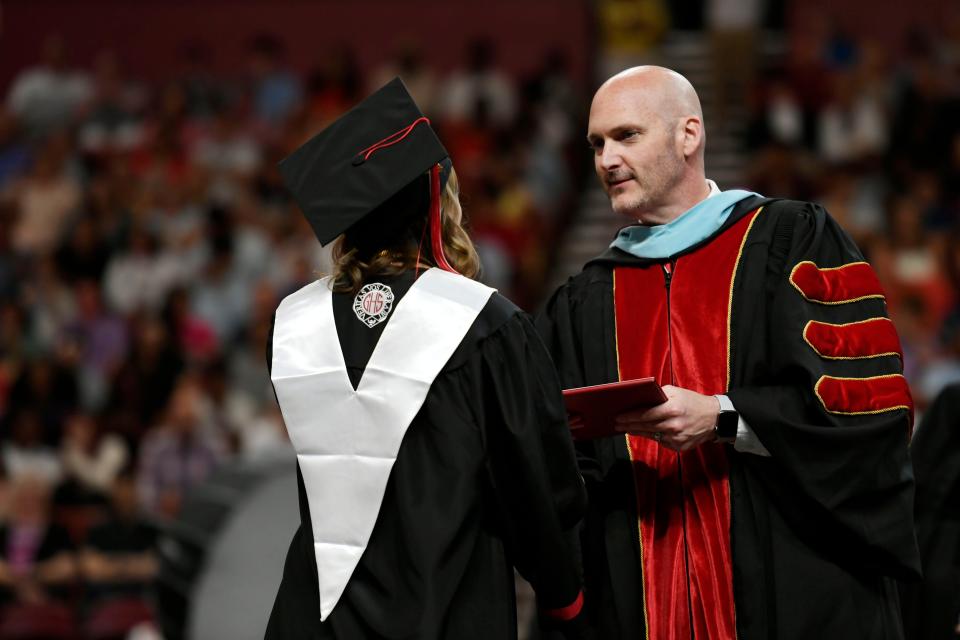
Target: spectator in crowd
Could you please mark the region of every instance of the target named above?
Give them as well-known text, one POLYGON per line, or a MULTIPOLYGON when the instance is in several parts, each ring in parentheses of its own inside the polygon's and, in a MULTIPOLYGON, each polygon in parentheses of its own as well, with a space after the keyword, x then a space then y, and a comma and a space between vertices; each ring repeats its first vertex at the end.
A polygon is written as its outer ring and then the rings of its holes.
MULTIPOLYGON (((250 321, 240 340, 226 357, 226 362, 229 388, 247 398, 255 407, 271 406, 275 404, 272 385, 262 364, 263 356, 263 346, 266 342, 272 323, 272 315, 278 301, 274 288, 266 281, 261 281, 254 290, 250 321)), ((246 425, 240 424, 241 429, 246 425)))
POLYGON ((361 75, 355 55, 349 47, 341 45, 330 50, 323 58, 323 62, 309 74, 308 84, 309 92, 307 111, 308 131, 301 132, 308 136, 323 127, 353 105, 360 97, 360 91, 363 86, 361 75))
POLYGON ((208 183, 208 194, 219 201, 237 198, 240 185, 252 179, 262 160, 262 154, 260 145, 253 132, 245 127, 239 110, 229 105, 222 105, 214 114, 212 121, 205 134, 198 136, 189 152, 192 165, 208 183))
POLYGON ((265 459, 275 455, 291 455, 293 450, 288 437, 285 424, 278 405, 274 402, 264 405, 260 413, 247 422, 240 433, 240 439, 241 449, 245 458, 249 460, 265 459))
POLYGON ((42 43, 41 60, 38 65, 24 69, 14 80, 7 94, 7 106, 21 121, 26 130, 33 136, 38 138, 53 131, 65 128, 73 123, 78 111, 91 99, 92 87, 87 74, 71 69, 69 65, 65 43, 59 35, 49 35, 42 43))
POLYGON ((60 450, 60 459, 63 472, 63 482, 56 492, 55 501, 59 504, 105 504, 119 473, 129 461, 129 453, 125 441, 115 434, 104 433, 96 416, 85 412, 78 412, 67 418, 60 450))
POLYGON ((717 110, 712 121, 721 128, 727 127, 727 118, 752 86, 756 67, 758 36, 762 21, 764 4, 759 0, 708 0, 706 4, 707 24, 710 31, 714 81, 717 87, 717 110))
POLYGON ((0 601, 11 602, 38 603, 53 598, 62 600, 67 597, 77 578, 76 560, 67 531, 50 521, 50 485, 38 477, 22 476, 12 481, 9 497, 9 515, 0 528, 0 601))
POLYGON ((778 143, 794 148, 801 148, 808 136, 802 106, 794 88, 784 75, 781 69, 770 71, 757 91, 755 109, 748 136, 747 144, 755 146, 765 143, 778 143))
POLYGON ((78 555, 82 576, 88 587, 88 600, 98 602, 109 598, 124 597, 146 597, 150 595, 153 582, 158 575, 159 563, 155 547, 155 529, 144 521, 139 510, 135 473, 129 467, 113 481, 110 496, 110 515, 107 521, 91 529, 78 555))
POLYGON ((218 337, 212 325, 191 310, 189 293, 185 288, 179 287, 172 290, 166 301, 163 313, 163 319, 172 341, 178 353, 182 355, 183 359, 193 363, 206 361, 215 355, 220 349, 218 337))
POLYGON ((197 279, 191 291, 191 307, 198 317, 214 330, 218 342, 224 345, 231 344, 239 333, 249 311, 250 293, 248 284, 234 267, 232 245, 233 235, 224 236, 225 243, 214 247, 213 253, 204 270, 201 278, 197 279))
POLYGON ((15 114, 4 105, 0 105, 0 187, 16 176, 24 172, 31 163, 31 147, 26 140, 15 114))
POLYGON ((887 203, 890 199, 889 186, 883 176, 873 172, 864 172, 851 167, 837 167, 828 173, 820 175, 817 180, 819 192, 815 199, 826 207, 843 227, 854 239, 868 246, 876 241, 877 237, 883 233, 887 223, 887 203))
POLYGON ((925 399, 934 399, 947 387, 960 382, 960 229, 955 229, 947 239, 945 246, 944 271, 952 288, 953 298, 952 305, 939 329, 939 334, 934 336, 932 341, 935 346, 930 350, 928 359, 916 376, 916 385, 925 399))
MULTIPOLYGON (((172 255, 180 266, 181 283, 199 276, 210 256, 210 248, 206 236, 205 203, 192 199, 188 193, 188 186, 180 182, 188 178, 168 175, 159 175, 155 185, 145 184, 145 200, 143 217, 148 229, 157 236, 161 244, 163 252, 172 255)), ((181 170, 188 173, 189 168, 185 166, 181 170)))
POLYGON ((188 490, 208 477, 225 455, 226 449, 221 435, 215 431, 215 427, 203 424, 201 420, 201 392, 197 382, 191 376, 182 377, 170 399, 165 420, 144 436, 140 452, 140 460, 137 485, 140 499, 145 511, 161 518, 170 518, 178 513, 188 490))
POLYGON ((77 311, 76 299, 71 289, 62 277, 52 257, 44 257, 33 263, 33 277, 24 279, 20 285, 22 305, 29 314, 29 338, 34 348, 41 353, 51 353, 60 342, 65 327, 75 319, 77 311))
POLYGON ((954 296, 950 283, 943 271, 942 246, 935 242, 923 225, 922 215, 916 199, 905 196, 897 196, 890 201, 887 226, 890 232, 881 240, 874 242, 873 251, 880 259, 878 270, 882 267, 884 280, 887 285, 887 303, 895 312, 900 300, 909 295, 922 300, 925 312, 921 320, 924 329, 930 336, 935 336, 951 306, 954 296))
POLYGON ((490 121, 496 125, 506 125, 515 117, 517 106, 516 90, 512 82, 497 66, 497 53, 495 44, 491 40, 479 39, 468 44, 466 66, 456 72, 446 81, 445 100, 443 111, 445 117, 455 122, 467 120, 475 113, 478 103, 485 104, 490 121))
POLYGON ((435 110, 435 102, 438 93, 437 78, 430 68, 424 62, 422 52, 415 41, 408 41, 399 42, 394 58, 373 72, 367 85, 368 90, 372 92, 395 77, 400 76, 411 95, 425 114, 432 115, 435 110))
POLYGON ((41 436, 44 443, 54 445, 59 441, 63 419, 77 407, 79 394, 74 376, 74 368, 75 360, 68 355, 57 353, 48 358, 30 358, 20 369, 10 391, 10 398, 8 418, 13 418, 22 410, 36 414, 39 419, 41 436))
POLYGON ((863 90, 849 73, 836 72, 832 78, 831 97, 819 114, 818 123, 818 148, 820 156, 829 163, 834 164, 861 162, 879 157, 886 149, 889 128, 884 107, 877 96, 863 90))
POLYGON ((200 373, 198 381, 202 389, 200 410, 204 423, 213 425, 217 433, 223 434, 232 452, 239 452, 240 448, 242 433, 253 421, 257 412, 257 408, 253 400, 240 388, 229 384, 227 362, 219 357, 205 366, 200 373))
POLYGON ((160 252, 155 235, 141 225, 130 229, 127 241, 111 256, 106 266, 104 278, 104 296, 110 309, 126 316, 143 311, 156 313, 160 311, 171 289, 181 281, 181 267, 172 252, 160 252))
POLYGON ((124 360, 129 346, 128 326, 121 317, 104 308, 99 281, 95 280, 84 280, 76 283, 74 290, 77 306, 77 316, 65 329, 65 339, 75 344, 80 356, 78 364, 81 375, 79 379, 82 405, 88 408, 98 408, 102 406, 109 392, 107 384, 113 374, 124 360))
POLYGON ((252 40, 249 47, 249 69, 253 103, 256 115, 268 123, 275 124, 280 122, 299 105, 302 95, 302 89, 298 77, 283 67, 284 43, 270 34, 261 34, 252 40))
POLYGON ((203 120, 211 116, 226 99, 230 91, 223 77, 213 72, 210 67, 213 60, 213 50, 207 43, 197 40, 191 40, 183 44, 181 51, 182 69, 178 83, 183 93, 185 113, 193 119, 203 120))
POLYGON ((158 418, 167 404, 176 382, 184 368, 184 355, 167 325, 157 318, 149 316, 140 316, 132 322, 133 342, 126 359, 116 372, 110 386, 111 396, 108 402, 108 412, 127 427, 120 430, 135 440, 158 418))
POLYGON ((119 56, 114 51, 102 51, 95 59, 92 82, 92 97, 78 126, 79 147, 86 153, 95 156, 102 156, 112 153, 129 151, 142 143, 145 132, 139 116, 146 96, 143 88, 127 82, 121 71, 119 56))
POLYGON ((12 185, 12 195, 19 217, 12 231, 12 243, 15 251, 28 256, 45 255, 53 251, 61 240, 70 218, 81 203, 81 186, 67 170, 68 155, 70 151, 68 139, 63 134, 49 138, 35 158, 31 169, 21 181, 12 185))
POLYGON ((564 51, 554 50, 546 55, 540 69, 525 82, 523 113, 527 114, 514 128, 517 146, 526 147, 526 161, 523 169, 523 179, 539 215, 549 219, 566 209, 565 204, 573 179, 565 157, 567 148, 576 135, 575 127, 582 115, 582 107, 577 101, 577 91, 571 81, 569 61, 564 51))
POLYGON ((97 222, 91 215, 82 215, 75 220, 68 231, 65 241, 59 249, 53 254, 58 271, 63 274, 70 284, 83 280, 99 282, 103 275, 108 257, 108 250, 103 236, 98 228, 97 222))
POLYGON ((2 449, 3 465, 11 478, 16 479, 31 476, 41 479, 46 484, 51 486, 57 483, 62 476, 63 470, 55 449, 44 442, 44 429, 38 412, 31 408, 24 406, 12 412, 8 417, 9 425, 9 438, 4 444, 2 449))
POLYGON ((899 172, 922 168, 928 168, 949 156, 949 144, 960 126, 955 117, 958 97, 952 94, 953 89, 948 81, 955 75, 938 64, 933 46, 928 35, 916 29, 908 38, 905 60, 900 70, 900 81, 891 133, 893 144, 891 159, 899 172))

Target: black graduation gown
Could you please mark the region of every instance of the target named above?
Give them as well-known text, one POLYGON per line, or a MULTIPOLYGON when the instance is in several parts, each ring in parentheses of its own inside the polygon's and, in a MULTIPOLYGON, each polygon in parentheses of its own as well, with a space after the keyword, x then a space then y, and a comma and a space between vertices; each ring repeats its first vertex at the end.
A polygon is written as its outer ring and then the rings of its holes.
MULTIPOLYGON (((290 546, 281 583, 266 632, 266 639, 478 639, 491 640, 517 638, 513 565, 535 588, 541 610, 568 607, 580 593, 579 562, 571 548, 569 532, 581 518, 587 500, 569 436, 557 378, 549 357, 527 316, 495 292, 434 382, 424 404, 404 436, 369 543, 340 600, 324 623, 320 621, 319 591, 308 504, 302 475, 298 472, 301 524, 290 546)), ((334 316, 350 380, 355 389, 387 321, 369 329, 353 315, 351 294, 334 294, 334 316)), ((410 273, 377 281, 390 285, 398 303, 414 281, 410 273)), ((267 360, 272 363, 272 335, 267 360)))
POLYGON ((917 487, 915 508, 918 540, 922 556, 923 582, 903 585, 903 602, 906 636, 912 640, 923 640, 929 638, 949 638, 960 635, 956 630, 960 622, 960 384, 955 384, 941 391, 927 412, 911 444, 911 454, 915 470, 917 487))
MULTIPOLYGON (((872 415, 845 416, 826 413, 812 393, 819 375, 862 377, 901 372, 898 357, 829 361, 817 358, 796 330, 812 314, 838 324, 887 315, 883 299, 868 299, 841 305, 809 305, 787 281, 793 266, 808 259, 822 266, 837 266, 863 260, 859 250, 821 207, 807 203, 753 198, 741 202, 718 232, 678 256, 702 249, 762 204, 766 205, 747 232, 731 296, 729 398, 772 455, 766 458, 725 447, 729 463, 730 529, 736 633, 739 639, 900 638, 903 632, 894 578, 916 577, 919 564, 912 517, 913 482, 907 447, 910 417, 905 409, 872 415)), ((588 488, 589 507, 582 533, 587 614, 599 636, 607 640, 644 638, 646 634, 638 535, 638 510, 630 459, 624 437, 577 443, 578 460, 588 488)), ((618 379, 613 273, 614 267, 661 268, 613 248, 591 262, 552 296, 536 324, 553 356, 565 388, 612 382, 618 379)))

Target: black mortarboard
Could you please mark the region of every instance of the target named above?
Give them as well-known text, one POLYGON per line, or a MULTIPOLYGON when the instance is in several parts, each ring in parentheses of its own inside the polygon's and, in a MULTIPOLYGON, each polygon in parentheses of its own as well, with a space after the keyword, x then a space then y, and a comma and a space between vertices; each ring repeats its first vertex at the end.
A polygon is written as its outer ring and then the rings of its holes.
MULTIPOLYGON (((379 207, 390 198, 448 158, 448 154, 423 114, 411 97, 400 78, 395 78, 338 119, 295 151, 279 164, 280 173, 321 244, 325 245, 370 216, 385 216, 402 213, 395 206, 379 207)), ((396 220, 385 220, 384 228, 396 228, 396 220)))

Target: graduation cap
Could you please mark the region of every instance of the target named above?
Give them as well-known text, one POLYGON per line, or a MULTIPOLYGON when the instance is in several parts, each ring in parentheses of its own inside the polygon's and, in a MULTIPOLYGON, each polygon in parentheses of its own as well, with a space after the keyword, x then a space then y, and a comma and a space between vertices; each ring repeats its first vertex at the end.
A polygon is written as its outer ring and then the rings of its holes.
POLYGON ((279 171, 321 244, 326 245, 343 233, 358 230, 384 238, 406 227, 414 213, 422 213, 423 191, 417 184, 429 184, 429 222, 434 261, 442 268, 453 271, 445 259, 442 248, 440 209, 440 194, 451 166, 448 153, 398 76, 350 110, 279 163, 279 171))

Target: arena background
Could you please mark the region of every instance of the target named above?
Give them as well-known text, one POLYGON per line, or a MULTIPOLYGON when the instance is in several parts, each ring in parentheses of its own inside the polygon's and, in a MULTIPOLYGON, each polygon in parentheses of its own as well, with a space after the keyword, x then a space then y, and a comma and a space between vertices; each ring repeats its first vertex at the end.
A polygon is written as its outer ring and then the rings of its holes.
MULTIPOLYGON (((275 162, 395 73, 403 76, 450 151, 461 178, 465 211, 484 262, 484 279, 531 312, 589 257, 604 249, 619 223, 595 181, 584 135, 589 98, 602 79, 633 64, 660 63, 687 75, 699 91, 706 113, 708 175, 721 185, 822 202, 857 241, 880 275, 903 344, 905 368, 919 415, 946 385, 960 381, 960 15, 955 2, 683 0, 409 0, 140 0, 6 0, 0 6, 0 532, 29 531, 41 548, 26 558, 12 542, 0 548, 0 638, 261 638, 297 514, 293 462, 264 366, 264 340, 277 302, 330 265, 279 182, 275 162)), ((521 585, 522 617, 529 615, 530 595, 521 585)))

